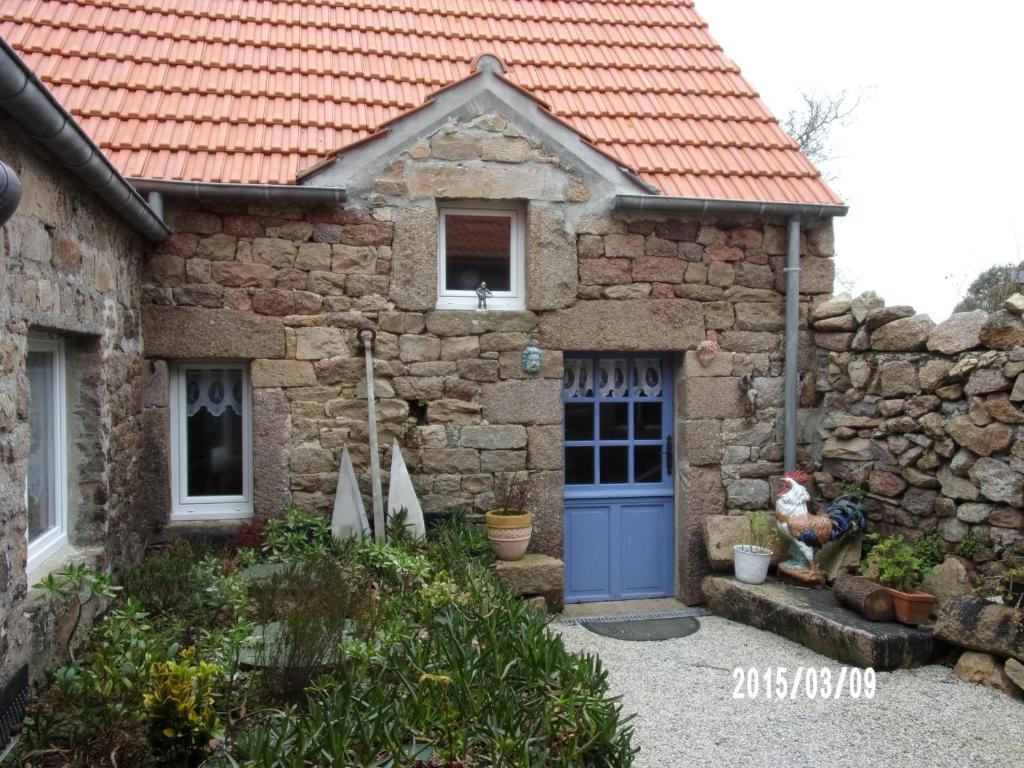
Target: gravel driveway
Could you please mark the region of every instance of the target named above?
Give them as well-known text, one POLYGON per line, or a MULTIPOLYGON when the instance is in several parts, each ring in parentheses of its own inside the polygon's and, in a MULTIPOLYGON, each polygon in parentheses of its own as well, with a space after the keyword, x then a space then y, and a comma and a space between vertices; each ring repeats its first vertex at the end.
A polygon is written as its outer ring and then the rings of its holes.
POLYGON ((624 711, 636 714, 634 744, 640 748, 635 768, 714 766, 724 768, 783 766, 790 768, 872 768, 876 766, 962 766, 967 767, 1024 765, 1024 705, 996 691, 962 682, 942 666, 877 674, 875 699, 808 700, 803 694, 794 700, 734 700, 734 667, 788 667, 791 676, 795 667, 829 667, 837 676, 841 665, 780 637, 717 617, 703 617, 700 630, 687 638, 658 642, 629 642, 600 637, 579 626, 554 625, 570 649, 598 654, 608 670, 613 692, 623 697, 624 711))

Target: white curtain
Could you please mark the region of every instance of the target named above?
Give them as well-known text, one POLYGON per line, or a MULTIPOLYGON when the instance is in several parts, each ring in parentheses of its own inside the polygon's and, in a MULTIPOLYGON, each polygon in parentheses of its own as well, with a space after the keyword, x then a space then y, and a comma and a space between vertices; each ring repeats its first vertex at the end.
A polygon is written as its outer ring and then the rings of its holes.
POLYGON ((191 417, 204 407, 213 416, 219 416, 230 409, 237 415, 242 415, 243 390, 241 372, 236 369, 199 369, 187 371, 186 384, 187 415, 191 417))

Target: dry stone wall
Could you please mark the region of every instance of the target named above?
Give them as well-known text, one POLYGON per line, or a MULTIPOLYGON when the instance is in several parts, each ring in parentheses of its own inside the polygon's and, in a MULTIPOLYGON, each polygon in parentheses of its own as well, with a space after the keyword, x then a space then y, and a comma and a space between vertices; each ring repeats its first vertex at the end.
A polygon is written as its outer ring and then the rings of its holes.
POLYGON ((28 415, 30 395, 25 366, 28 334, 43 333, 63 338, 66 350, 68 421, 68 493, 69 539, 79 556, 110 567, 137 555, 153 518, 140 503, 138 480, 142 452, 141 399, 143 367, 140 309, 143 241, 107 208, 7 120, 0 127, 0 157, 15 169, 23 184, 23 198, 14 216, 0 230, 0 623, 0 686, 26 662, 37 676, 62 646, 67 617, 46 611, 31 590, 26 573, 27 516, 24 501, 30 441, 28 415))
POLYGON ((936 532, 944 549, 983 573, 995 573, 1024 556, 1024 399, 1024 327, 1020 317, 1024 299, 1012 299, 1005 310, 990 314, 980 310, 954 314, 940 325, 904 306, 886 306, 875 294, 864 294, 852 300, 847 294, 823 298, 810 311, 820 358, 817 389, 822 400, 816 481, 829 497, 845 484, 856 484, 868 491, 867 514, 873 530, 901 534, 911 540, 936 532))

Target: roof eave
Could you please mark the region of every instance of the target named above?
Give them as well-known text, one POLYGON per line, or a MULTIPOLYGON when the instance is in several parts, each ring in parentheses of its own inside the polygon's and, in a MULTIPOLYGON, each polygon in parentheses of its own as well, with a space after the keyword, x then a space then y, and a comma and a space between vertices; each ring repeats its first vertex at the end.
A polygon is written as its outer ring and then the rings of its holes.
POLYGON ((755 201, 713 198, 704 198, 651 195, 619 194, 613 199, 612 210, 656 211, 673 213, 775 216, 798 216, 802 218, 829 218, 846 216, 850 207, 844 204, 801 203, 784 201, 755 201))

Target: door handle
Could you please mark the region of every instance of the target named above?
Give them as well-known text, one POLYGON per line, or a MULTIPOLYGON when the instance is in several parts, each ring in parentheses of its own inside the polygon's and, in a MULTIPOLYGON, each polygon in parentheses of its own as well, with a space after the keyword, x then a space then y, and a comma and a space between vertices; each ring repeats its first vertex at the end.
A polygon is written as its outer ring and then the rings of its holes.
POLYGON ((673 440, 672 435, 667 435, 665 443, 665 448, 664 452, 667 458, 667 473, 670 477, 673 472, 674 457, 673 440))

